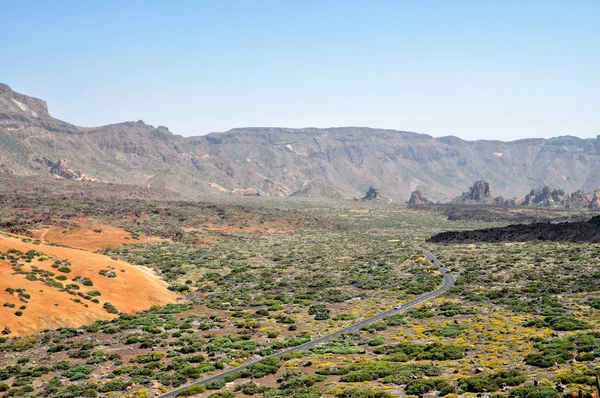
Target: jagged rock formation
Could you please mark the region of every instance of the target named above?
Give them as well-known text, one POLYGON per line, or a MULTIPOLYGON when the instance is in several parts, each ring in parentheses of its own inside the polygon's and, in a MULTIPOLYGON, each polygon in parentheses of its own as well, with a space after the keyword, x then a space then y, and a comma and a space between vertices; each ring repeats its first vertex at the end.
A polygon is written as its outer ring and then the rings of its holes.
POLYGON ((569 200, 569 208, 576 209, 588 208, 589 202, 588 197, 582 189, 581 189, 571 193, 569 200))
POLYGON ((497 199, 493 197, 490 189, 490 185, 487 181, 483 180, 478 180, 470 187, 468 192, 463 192, 463 194, 451 201, 452 203, 461 204, 491 204, 504 201, 501 197, 497 199))
POLYGON ((586 193, 582 190, 578 190, 568 195, 563 189, 553 189, 548 186, 544 186, 540 191, 532 190, 518 206, 532 206, 553 208, 586 209, 595 210, 600 209, 600 191, 597 190, 592 193, 586 193))
MULTIPOLYGON (((549 139, 530 139, 511 142, 487 141, 465 141, 455 137, 436 138, 410 132, 352 127, 322 129, 256 128, 242 128, 196 137, 183 137, 173 134, 165 127, 150 126, 141 121, 120 123, 99 127, 83 128, 55 119, 50 115, 45 101, 17 93, 3 83, 0 87, 0 171, 4 174, 25 176, 50 174, 52 168, 34 159, 67 160, 70 169, 103 182, 124 183, 175 191, 187 196, 197 197, 212 194, 230 194, 232 190, 251 188, 261 191, 261 196, 286 196, 303 190, 306 184, 331 186, 344 197, 362 196, 365 180, 376 186, 386 187, 386 193, 391 199, 404 201, 412 190, 427 188, 429 198, 438 201, 448 201, 458 194, 458 187, 468 186, 475 178, 488 181, 496 193, 509 197, 522 194, 523 187, 529 187, 543 181, 550 186, 561 186, 565 191, 574 192, 580 189, 590 192, 600 186, 600 139, 581 139, 574 137, 561 137, 549 139)), ((466 203, 486 203, 490 201, 484 190, 477 188, 466 203)))
POLYGON ((591 194, 591 198, 589 203, 587 206, 588 209, 595 210, 599 210, 600 208, 600 190, 596 190, 591 194))
POLYGON ((428 199, 423 196, 420 190, 416 190, 411 193, 410 200, 406 203, 410 206, 417 206, 431 203, 428 199))
POLYGON ((563 190, 559 189, 553 189, 546 185, 540 191, 532 190, 524 199, 521 205, 526 206, 559 207, 567 207, 569 202, 569 197, 563 190))

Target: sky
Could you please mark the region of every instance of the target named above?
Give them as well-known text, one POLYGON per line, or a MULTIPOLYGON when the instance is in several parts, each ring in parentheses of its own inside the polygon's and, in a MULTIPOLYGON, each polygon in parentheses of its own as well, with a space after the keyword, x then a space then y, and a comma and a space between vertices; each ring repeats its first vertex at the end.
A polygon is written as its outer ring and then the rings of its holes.
POLYGON ((188 136, 252 126, 301 127, 361 126, 412 131, 438 136, 455 135, 465 139, 514 139, 568 135, 596 137, 600 131, 600 1, 461 0, 363 0, 211 0, 171 1, 101 0, 2 0, 0 47, 0 80, 19 92, 47 100, 52 116, 85 127, 142 119, 148 124, 167 126, 174 133, 188 136))

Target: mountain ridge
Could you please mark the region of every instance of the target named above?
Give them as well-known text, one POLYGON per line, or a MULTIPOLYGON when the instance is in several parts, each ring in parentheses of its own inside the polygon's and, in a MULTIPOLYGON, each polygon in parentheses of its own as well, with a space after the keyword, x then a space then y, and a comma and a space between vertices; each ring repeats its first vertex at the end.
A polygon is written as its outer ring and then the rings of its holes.
POLYGON ((73 169, 63 175, 83 175, 92 180, 139 185, 176 191, 191 197, 220 194, 238 189, 255 189, 266 195, 286 197, 310 185, 334 188, 347 198, 362 196, 371 185, 395 201, 403 202, 417 189, 432 200, 449 200, 468 189, 472 181, 482 179, 491 182, 496 192, 506 197, 520 196, 537 185, 551 185, 573 192, 581 189, 593 191, 600 186, 600 139, 564 136, 547 139, 533 138, 505 142, 492 140, 466 141, 454 136, 435 137, 415 132, 359 127, 305 128, 299 129, 279 127, 248 127, 200 136, 185 137, 173 133, 163 126, 154 127, 140 121, 130 121, 95 127, 79 127, 51 117, 46 101, 15 92, 8 85, 0 84, 0 172, 21 175, 49 175, 52 171, 44 164, 67 164, 73 169))

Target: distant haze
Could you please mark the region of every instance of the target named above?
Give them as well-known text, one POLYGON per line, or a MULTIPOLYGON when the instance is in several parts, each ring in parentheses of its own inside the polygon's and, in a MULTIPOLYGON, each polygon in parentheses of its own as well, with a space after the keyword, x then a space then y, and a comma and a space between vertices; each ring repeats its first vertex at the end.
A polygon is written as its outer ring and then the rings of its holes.
POLYGON ((438 136, 455 135, 465 139, 512 139, 569 135, 592 138, 600 133, 600 30, 598 1, 373 1, 227 1, 47 1, 9 0, 2 3, 3 36, 0 40, 0 79, 15 90, 48 100, 51 115, 85 127, 141 119, 150 124, 168 126, 174 133, 190 136, 248 126, 317 127, 364 126, 414 131, 438 136))

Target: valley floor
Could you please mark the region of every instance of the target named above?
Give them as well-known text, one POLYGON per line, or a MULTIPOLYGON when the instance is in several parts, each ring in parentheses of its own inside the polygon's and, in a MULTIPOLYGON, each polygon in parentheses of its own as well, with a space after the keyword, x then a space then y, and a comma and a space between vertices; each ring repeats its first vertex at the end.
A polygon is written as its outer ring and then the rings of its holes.
POLYGON ((45 212, 37 212, 36 197, 8 201, 0 211, 1 302, 16 305, 0 307, 0 327, 4 321, 9 331, 0 338, 0 396, 85 397, 154 397, 207 376, 315 339, 435 289, 443 279, 436 266, 411 245, 415 242, 433 252, 457 277, 456 286, 443 296, 321 345, 275 359, 269 358, 221 381, 186 389, 182 394, 219 397, 310 397, 465 396, 552 397, 567 392, 593 393, 600 354, 600 246, 592 243, 526 242, 438 244, 423 242, 437 232, 506 225, 500 219, 493 222, 461 220, 451 221, 440 214, 393 205, 347 202, 232 200, 219 203, 110 200, 92 197, 93 206, 80 199, 66 203, 45 196, 45 212), (141 281, 159 289, 147 295, 141 281), (39 317, 49 323, 41 327, 39 317))

